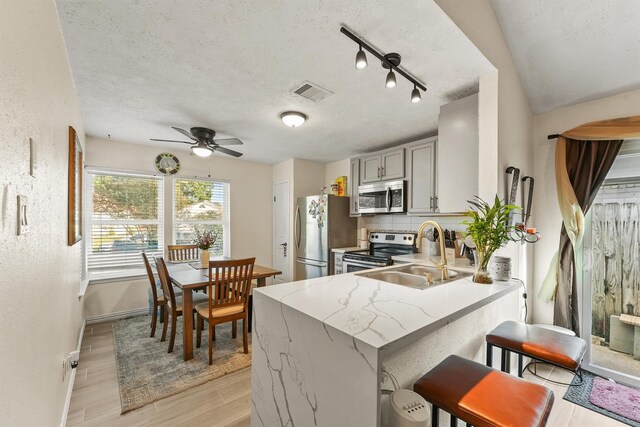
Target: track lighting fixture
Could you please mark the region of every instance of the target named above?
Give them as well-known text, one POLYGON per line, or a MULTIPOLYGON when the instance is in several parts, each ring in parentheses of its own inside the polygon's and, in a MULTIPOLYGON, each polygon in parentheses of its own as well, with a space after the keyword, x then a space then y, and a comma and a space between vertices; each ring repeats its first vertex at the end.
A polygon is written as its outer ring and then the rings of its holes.
POLYGON ((421 101, 421 97, 420 90, 426 92, 426 87, 410 74, 399 67, 401 60, 400 54, 396 53, 389 53, 384 55, 373 48, 356 35, 344 27, 341 27, 340 31, 353 41, 358 44, 359 49, 356 55, 355 68, 359 70, 366 68, 368 64, 366 55, 363 49, 367 51, 381 61, 382 67, 389 70, 386 76, 385 85, 388 89, 397 86, 397 81, 395 73, 397 73, 412 83, 414 87, 411 93, 411 102, 416 103, 421 101))
POLYGON ((421 95, 419 91, 415 86, 414 84, 414 88, 411 93, 411 102, 413 103, 417 103, 421 101, 421 95))
POLYGON ((387 74, 385 86, 388 88, 393 88, 395 87, 397 83, 395 75, 391 69, 388 74, 387 74))
POLYGON ((361 70, 367 67, 369 65, 368 64, 365 52, 363 51, 361 45, 356 55, 355 66, 356 69, 361 70))

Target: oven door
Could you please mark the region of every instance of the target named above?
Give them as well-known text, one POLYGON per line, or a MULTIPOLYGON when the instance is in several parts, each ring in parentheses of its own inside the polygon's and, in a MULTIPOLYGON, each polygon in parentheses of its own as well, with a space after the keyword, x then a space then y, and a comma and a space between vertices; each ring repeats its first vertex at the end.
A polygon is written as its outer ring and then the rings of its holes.
POLYGON ((388 266, 388 264, 380 262, 371 262, 359 261, 348 259, 343 259, 343 273, 349 273, 388 266))

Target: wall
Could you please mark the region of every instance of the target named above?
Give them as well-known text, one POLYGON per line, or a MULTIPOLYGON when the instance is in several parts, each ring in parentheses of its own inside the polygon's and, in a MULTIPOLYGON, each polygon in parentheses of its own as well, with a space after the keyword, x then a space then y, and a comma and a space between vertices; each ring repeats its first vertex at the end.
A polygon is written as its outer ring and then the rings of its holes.
POLYGON ((349 188, 353 183, 350 176, 350 159, 345 159, 329 163, 325 165, 325 186, 327 186, 327 192, 331 194, 331 184, 334 183, 336 178, 340 176, 348 176, 347 187, 346 191, 349 192, 349 188))
MULTIPOLYGON (((231 256, 237 258, 255 256, 258 264, 271 265, 272 257, 272 193, 273 169, 271 165, 245 161, 216 155, 205 159, 190 155, 186 150, 170 150, 137 144, 131 144, 89 137, 87 141, 87 165, 92 166, 139 171, 155 172, 154 161, 155 156, 164 151, 171 151, 177 155, 181 163, 179 176, 211 178, 230 181, 231 239, 231 256)), ((143 280, 130 280, 90 285, 87 292, 86 313, 87 317, 129 310, 147 306, 147 281, 143 280)), ((165 218, 172 214, 172 207, 168 202, 165 206, 165 218)), ((168 241, 171 235, 169 229, 164 233, 168 241)))
POLYGON ((561 225, 562 220, 557 201, 555 174, 555 140, 547 140, 547 135, 559 133, 588 122, 611 118, 640 115, 640 89, 552 111, 534 117, 534 128, 533 139, 535 166, 534 171, 536 190, 534 196, 533 214, 536 226, 543 234, 544 238, 534 246, 534 264, 533 269, 535 288, 534 301, 534 322, 553 322, 553 303, 544 303, 537 298, 537 294, 548 269, 551 258, 558 248, 561 225))
MULTIPOLYGON (((509 50, 494 12, 488 0, 434 0, 443 10, 498 70, 497 89, 497 138, 498 142, 497 179, 498 194, 501 198, 506 196, 506 168, 511 165, 521 168, 521 176, 533 175, 533 147, 531 142, 533 121, 531 109, 518 75, 509 50)), ((479 126, 481 145, 479 155, 487 160, 487 165, 493 165, 494 155, 491 140, 496 135, 495 122, 496 115, 495 90, 495 74, 481 77, 480 86, 479 112, 480 116, 479 126)), ((496 253, 511 257, 514 272, 526 281, 529 292, 532 288, 533 278, 530 268, 533 262, 531 246, 510 243, 496 253)), ((480 192, 488 198, 492 193, 485 190, 493 188, 489 179, 493 179, 495 167, 485 172, 481 171, 480 192)), ((517 203, 521 203, 519 193, 517 203)), ((534 175, 537 181, 540 176, 534 175)))
POLYGON ((83 317, 83 300, 79 298, 81 245, 67 246, 67 202, 68 126, 74 126, 84 144, 83 125, 56 9, 53 0, 3 2, 0 17, 0 50, 2 57, 0 73, 0 161, 3 165, 0 175, 0 284, 2 290, 2 309, 0 313, 0 425, 60 426, 70 379, 69 373, 63 382, 61 362, 77 345, 83 317), (17 236, 17 195, 28 196, 29 234, 17 236), (35 141, 37 164, 35 178, 29 175, 29 137, 35 141))

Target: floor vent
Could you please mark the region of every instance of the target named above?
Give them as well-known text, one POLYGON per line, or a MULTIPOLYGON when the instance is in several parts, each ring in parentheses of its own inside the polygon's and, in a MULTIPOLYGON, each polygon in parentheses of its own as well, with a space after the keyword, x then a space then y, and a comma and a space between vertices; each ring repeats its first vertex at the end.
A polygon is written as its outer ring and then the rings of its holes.
POLYGON ((305 82, 291 93, 295 94, 316 102, 321 100, 333 94, 333 93, 318 86, 309 82, 305 82))

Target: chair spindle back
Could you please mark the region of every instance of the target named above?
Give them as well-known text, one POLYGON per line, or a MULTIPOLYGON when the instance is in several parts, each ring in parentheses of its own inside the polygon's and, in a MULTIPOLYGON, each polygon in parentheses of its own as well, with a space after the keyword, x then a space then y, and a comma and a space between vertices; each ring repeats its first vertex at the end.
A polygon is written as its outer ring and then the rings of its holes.
POLYGON ((216 261, 209 262, 209 283, 208 287, 209 303, 209 309, 217 308, 232 305, 238 305, 243 304, 246 310, 248 302, 248 298, 251 287, 253 270, 255 262, 255 258, 247 258, 247 259, 216 261))
POLYGON ((161 285, 161 288, 166 302, 170 302, 171 307, 176 307, 176 300, 174 291, 171 283, 169 274, 167 269, 166 264, 162 256, 157 256, 153 259, 155 259, 156 266, 161 285))
POLYGON ((153 296, 154 301, 157 301, 158 297, 157 292, 157 286, 153 272, 147 256, 146 253, 142 252, 141 254, 143 259, 148 277, 150 284, 153 296))
POLYGON ((168 245, 168 257, 169 261, 183 261, 198 260, 199 256, 199 251, 198 246, 194 244, 195 245, 168 245))

